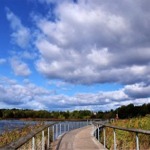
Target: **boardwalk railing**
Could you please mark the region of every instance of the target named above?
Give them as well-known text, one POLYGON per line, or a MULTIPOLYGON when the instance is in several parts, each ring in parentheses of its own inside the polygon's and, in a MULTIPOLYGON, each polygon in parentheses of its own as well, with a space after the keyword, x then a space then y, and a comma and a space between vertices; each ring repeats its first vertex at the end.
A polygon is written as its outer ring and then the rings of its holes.
POLYGON ((103 142, 104 148, 106 148, 106 132, 105 128, 107 127, 108 128, 112 128, 113 130, 113 136, 114 146, 114 150, 118 149, 117 148, 116 139, 117 138, 116 135, 116 130, 120 130, 130 132, 135 133, 136 149, 137 150, 141 149, 140 148, 139 142, 139 138, 138 134, 141 134, 150 135, 150 130, 146 130, 136 129, 126 128, 114 126, 105 124, 101 122, 93 122, 94 128, 94 135, 99 142, 100 140, 100 132, 104 131, 103 132, 103 137, 104 141, 103 142))
POLYGON ((37 149, 42 150, 46 150, 50 149, 51 143, 51 142, 55 140, 61 135, 71 130, 85 126, 89 124, 91 122, 87 121, 76 121, 72 122, 66 121, 68 122, 59 122, 51 124, 44 125, 40 128, 33 131, 26 136, 24 137, 22 137, 16 141, 9 144, 1 148, 0 149, 1 150, 17 150, 15 149, 22 150, 35 150, 37 149))

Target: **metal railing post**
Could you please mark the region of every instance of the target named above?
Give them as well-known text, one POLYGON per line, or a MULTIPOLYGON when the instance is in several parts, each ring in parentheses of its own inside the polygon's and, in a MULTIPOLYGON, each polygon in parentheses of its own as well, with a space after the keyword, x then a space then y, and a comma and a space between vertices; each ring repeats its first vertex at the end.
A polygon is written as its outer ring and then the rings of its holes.
POLYGON ((96 126, 97 136, 96 137, 98 141, 98 125, 96 126))
POLYGON ((106 134, 105 127, 103 128, 103 132, 104 136, 103 134, 104 138, 104 148, 106 148, 106 134))
POLYGON ((93 137, 94 136, 95 138, 95 125, 93 123, 94 129, 93 137))
POLYGON ((59 133, 61 136, 61 122, 60 125, 60 133, 59 133))
POLYGON ((50 130, 48 126, 48 131, 47 144, 47 148, 49 148, 50 144, 50 130))
POLYGON ((56 124, 56 140, 58 136, 58 124, 56 124))
POLYGON ((139 150, 139 140, 138 133, 136 133, 136 150, 139 150))
POLYGON ((70 130, 74 129, 73 128, 73 122, 71 122, 70 127, 71 127, 70 130))
POLYGON ((116 134, 115 129, 113 130, 114 134, 114 150, 116 150, 116 134))
POLYGON ((69 128, 70 130, 68 131, 70 131, 72 127, 72 123, 70 121, 69 128))
POLYGON ((99 124, 98 127, 98 141, 100 141, 99 136, 99 124))
POLYGON ((32 137, 32 150, 35 150, 35 137, 32 137))
POLYGON ((68 123, 68 132, 69 130, 69 121, 68 123))
POLYGON ((54 128, 55 130, 55 125, 52 126, 53 138, 53 143, 55 139, 55 132, 54 128))
POLYGON ((42 132, 42 150, 45 150, 45 140, 44 133, 44 129, 42 132))
POLYGON ((64 123, 62 123, 63 133, 65 132, 64 129, 64 123))
POLYGON ((94 124, 94 137, 96 137, 96 126, 94 124))
POLYGON ((66 121, 64 124, 64 132, 66 132, 66 121))
POLYGON ((72 131, 74 128, 74 121, 72 124, 72 131))

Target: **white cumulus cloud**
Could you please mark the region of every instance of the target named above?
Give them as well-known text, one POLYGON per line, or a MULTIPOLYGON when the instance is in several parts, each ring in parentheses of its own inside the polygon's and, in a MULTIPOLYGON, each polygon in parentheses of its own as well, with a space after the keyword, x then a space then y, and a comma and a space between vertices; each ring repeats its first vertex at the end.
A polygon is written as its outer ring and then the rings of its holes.
POLYGON ((80 0, 76 2, 66 0, 61 2, 59 1, 42 1, 44 2, 55 3, 56 7, 53 13, 55 14, 55 21, 50 20, 48 16, 44 17, 37 16, 36 25, 39 31, 37 35, 37 39, 35 43, 36 48, 41 53, 36 65, 37 70, 50 79, 60 79, 66 82, 81 84, 89 84, 111 82, 117 82, 123 84, 133 84, 137 82, 145 82, 150 81, 149 73, 150 61, 150 45, 148 41, 150 34, 149 30, 146 25, 150 23, 149 16, 150 16, 150 12, 144 9, 150 2, 146 2, 138 1, 138 3, 134 3, 130 1, 124 1, 115 0, 115 3, 111 1, 88 1, 80 0))
POLYGON ((27 76, 31 74, 31 71, 26 63, 22 61, 18 58, 13 57, 13 58, 10 59, 10 63, 13 70, 15 74, 15 75, 22 76, 27 76))
POLYGON ((10 9, 6 8, 6 14, 7 18, 10 23, 11 29, 12 27, 13 33, 11 34, 12 40, 12 41, 22 48, 26 48, 28 46, 30 37, 30 32, 29 28, 28 28, 24 26, 19 18, 19 17, 16 16, 10 9))
POLYGON ((113 91, 100 91, 96 93, 80 93, 80 92, 74 95, 70 96, 65 95, 61 94, 56 94, 53 90, 49 90, 45 88, 38 86, 34 84, 30 81, 25 79, 23 83, 19 83, 15 80, 10 79, 5 77, 0 77, 0 106, 2 109, 5 105, 8 108, 13 108, 15 107, 24 109, 25 108, 36 109, 57 110, 65 110, 86 109, 95 110, 93 111, 101 110, 106 111, 104 110, 114 109, 122 105, 126 105, 132 103, 136 104, 137 105, 150 102, 150 98, 146 97, 145 94, 149 95, 149 91, 150 87, 143 84, 136 85, 138 84, 128 85, 126 87, 119 90, 113 91))

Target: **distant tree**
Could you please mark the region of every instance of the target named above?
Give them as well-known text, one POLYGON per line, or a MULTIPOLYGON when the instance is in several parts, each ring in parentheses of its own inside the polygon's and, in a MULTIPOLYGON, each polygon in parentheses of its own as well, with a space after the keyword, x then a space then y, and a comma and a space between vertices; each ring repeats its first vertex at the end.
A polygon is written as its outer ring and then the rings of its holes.
POLYGON ((9 109, 0 109, 0 118, 38 118, 45 118, 64 119, 92 119, 97 118, 106 119, 115 118, 117 112, 118 114, 120 119, 130 118, 140 116, 145 116, 146 114, 150 114, 150 103, 148 104, 144 104, 141 106, 135 106, 132 104, 130 104, 126 106, 122 106, 116 109, 117 110, 104 111, 106 112, 100 111, 93 113, 92 111, 86 110, 75 110, 71 112, 67 111, 54 111, 50 112, 45 110, 38 110, 38 111, 26 109, 15 109, 17 108, 9 109))
POLYGON ((3 111, 3 115, 2 118, 14 118, 14 116, 13 111, 12 111, 8 109, 3 111))
POLYGON ((70 112, 68 111, 66 112, 62 112, 65 119, 69 119, 70 117, 70 112))
POLYGON ((146 104, 143 104, 141 107, 140 111, 140 115, 143 116, 144 116, 149 113, 149 112, 148 108, 146 104))
POLYGON ((3 116, 2 110, 0 108, 0 118, 4 117, 3 116))
POLYGON ((96 115, 96 118, 104 119, 104 112, 100 111, 98 111, 96 115))

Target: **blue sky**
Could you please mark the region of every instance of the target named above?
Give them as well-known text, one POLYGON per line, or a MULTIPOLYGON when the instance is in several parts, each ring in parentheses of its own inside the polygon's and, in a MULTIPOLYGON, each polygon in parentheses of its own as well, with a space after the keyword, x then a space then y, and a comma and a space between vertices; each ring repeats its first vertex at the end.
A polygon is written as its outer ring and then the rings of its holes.
POLYGON ((94 0, 96 1, 88 0, 1 0, 0 3, 0 108, 38 109, 55 110, 73 110, 88 109, 93 111, 114 109, 122 105, 126 105, 132 103, 139 105, 150 102, 150 75, 150 31, 149 27, 150 21, 150 9, 149 11, 150 2, 139 0, 136 3, 129 0, 116 0, 112 1, 94 0))

